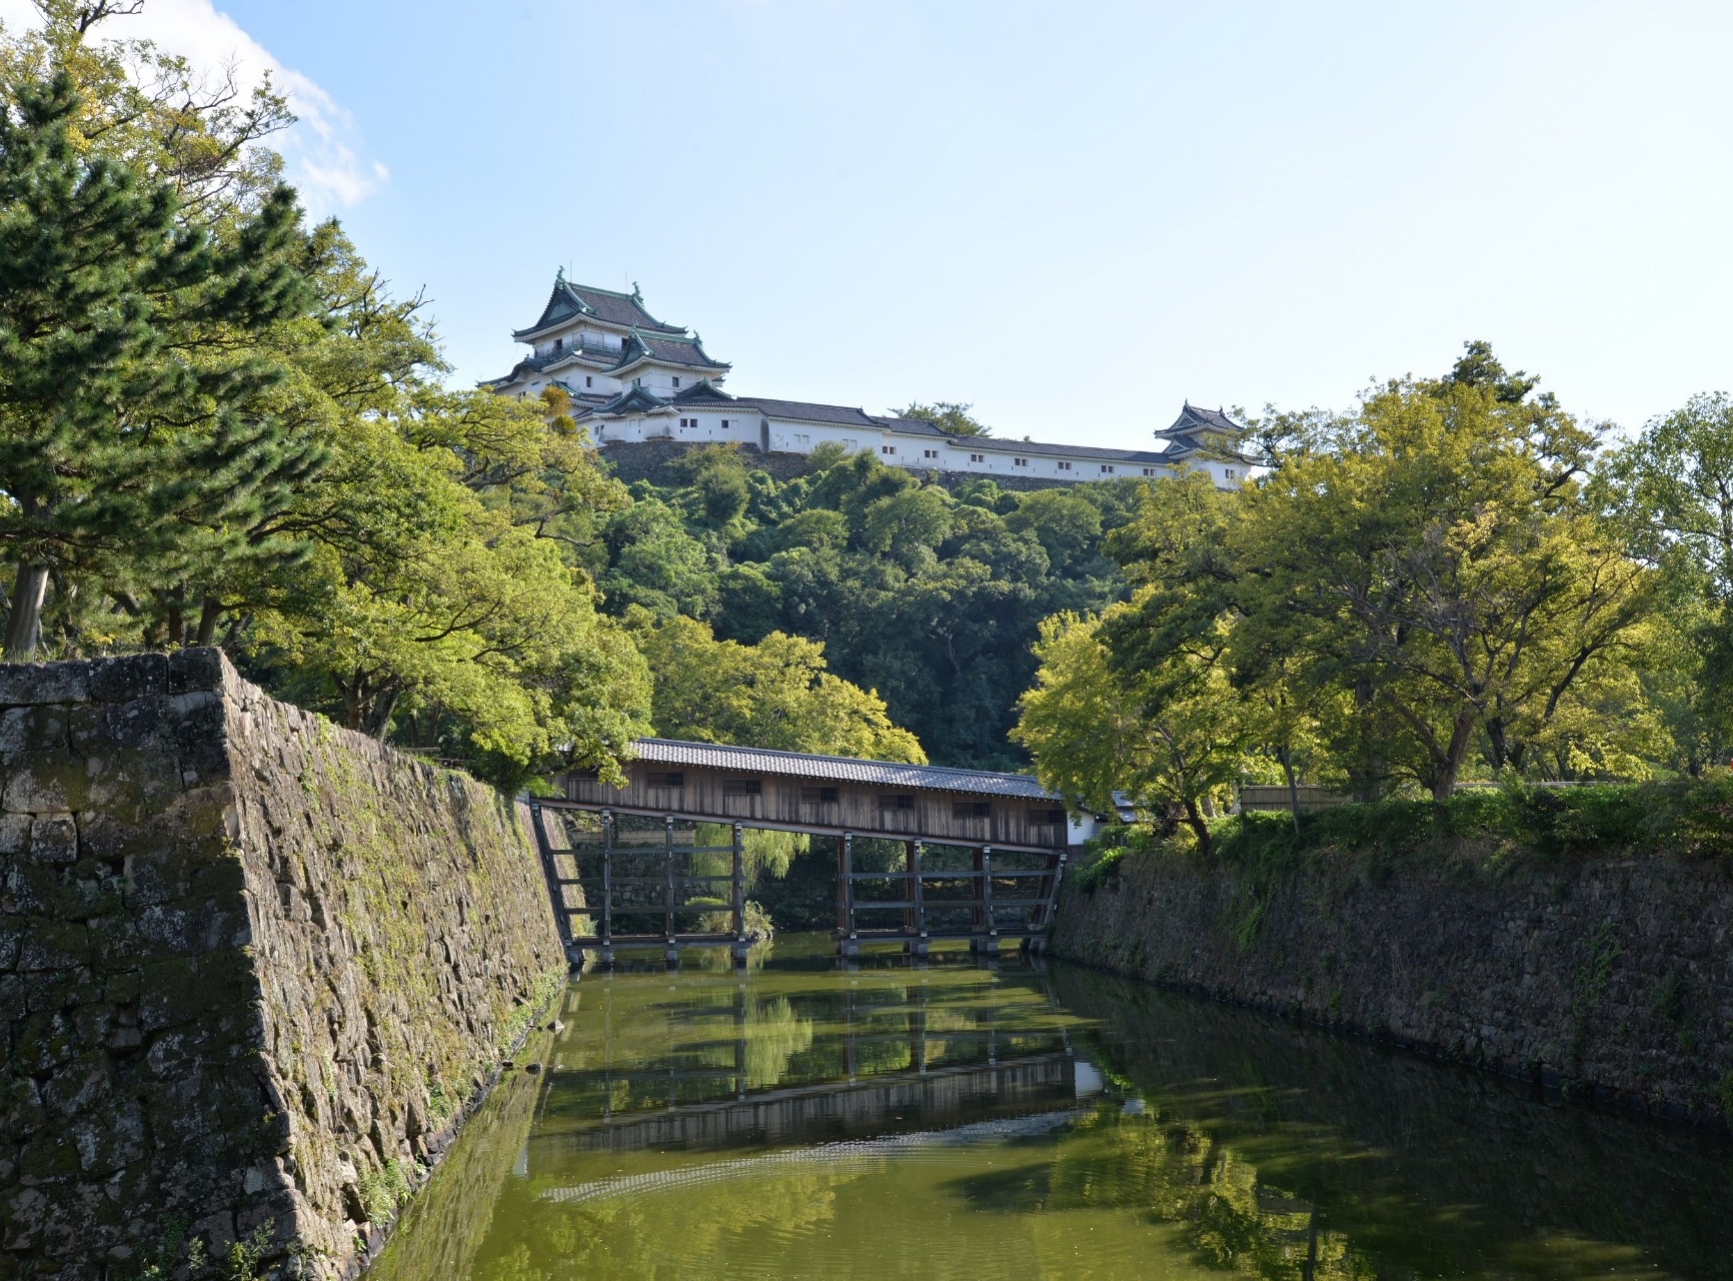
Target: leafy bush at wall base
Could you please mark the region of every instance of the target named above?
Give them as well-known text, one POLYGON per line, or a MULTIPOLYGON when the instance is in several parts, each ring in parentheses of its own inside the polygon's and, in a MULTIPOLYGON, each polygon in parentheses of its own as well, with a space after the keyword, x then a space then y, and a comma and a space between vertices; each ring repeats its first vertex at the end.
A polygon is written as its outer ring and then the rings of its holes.
POLYGON ((1484 846, 1491 855, 1550 859, 1599 855, 1733 857, 1733 774, 1708 779, 1556 788, 1512 788, 1459 792, 1445 800, 1397 800, 1345 805, 1292 818, 1286 813, 1249 813, 1220 820, 1215 825, 1214 855, 1221 860, 1268 866, 1323 851, 1354 852, 1396 857, 1470 845, 1484 846))

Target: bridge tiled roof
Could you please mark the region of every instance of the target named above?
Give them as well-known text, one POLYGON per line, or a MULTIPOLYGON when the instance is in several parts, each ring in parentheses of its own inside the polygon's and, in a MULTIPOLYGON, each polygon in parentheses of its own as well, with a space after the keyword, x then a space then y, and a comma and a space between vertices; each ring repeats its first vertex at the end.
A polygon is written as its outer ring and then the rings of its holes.
POLYGON ((649 763, 713 768, 750 773, 878 785, 893 788, 916 788, 1036 800, 1060 800, 1029 775, 899 763, 654 738, 636 740, 633 745, 637 758, 649 763))

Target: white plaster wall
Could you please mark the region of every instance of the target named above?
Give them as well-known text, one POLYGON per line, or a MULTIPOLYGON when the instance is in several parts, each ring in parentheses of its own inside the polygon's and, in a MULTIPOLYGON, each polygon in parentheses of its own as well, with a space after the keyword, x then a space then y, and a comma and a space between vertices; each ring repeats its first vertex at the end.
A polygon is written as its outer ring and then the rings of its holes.
POLYGON ((809 453, 820 444, 827 442, 836 443, 852 451, 869 450, 876 455, 884 432, 868 427, 845 427, 833 424, 801 422, 797 420, 769 417, 770 447, 775 452, 809 453))

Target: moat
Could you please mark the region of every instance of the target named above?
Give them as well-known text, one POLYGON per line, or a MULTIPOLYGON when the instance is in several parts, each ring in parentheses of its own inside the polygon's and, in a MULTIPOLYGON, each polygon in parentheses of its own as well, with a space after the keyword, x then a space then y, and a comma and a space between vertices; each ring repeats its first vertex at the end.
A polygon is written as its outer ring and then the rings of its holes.
POLYGON ((695 958, 672 974, 654 958, 570 985, 558 1013, 563 1029, 534 1038, 412 1208, 371 1276, 396 1281, 563 1281, 568 1278, 1119 1277, 1733 1277, 1733 1147, 1723 1137, 1563 1100, 1528 1087, 1056 962, 945 952, 922 964, 888 952, 844 968, 823 936, 785 936, 743 972, 695 958))

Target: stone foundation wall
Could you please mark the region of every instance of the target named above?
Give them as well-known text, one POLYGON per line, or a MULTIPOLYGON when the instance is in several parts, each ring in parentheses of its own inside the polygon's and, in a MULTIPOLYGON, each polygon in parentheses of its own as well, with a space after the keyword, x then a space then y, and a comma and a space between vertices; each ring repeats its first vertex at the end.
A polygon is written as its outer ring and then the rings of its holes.
POLYGON ((1226 865, 1180 855, 1130 855, 1094 890, 1065 887, 1052 941, 1055 954, 1110 970, 1374 1037, 1520 1077, 1567 1086, 1666 1115, 1723 1125, 1733 1111, 1733 867, 1722 861, 1592 859, 1523 864, 1494 873, 1471 850, 1454 857, 1424 855, 1395 863, 1331 854, 1286 872, 1226 865))
POLYGON ((524 817, 497 793, 262 695, 211 649, 174 654, 0 669, 0 1012, 6 1058, 0 1076, 0 1277, 114 1278, 172 1274, 201 1257, 227 1264, 238 1243, 258 1275, 350 1275, 382 1238, 380 1226, 421 1179, 565 969, 524 817))

